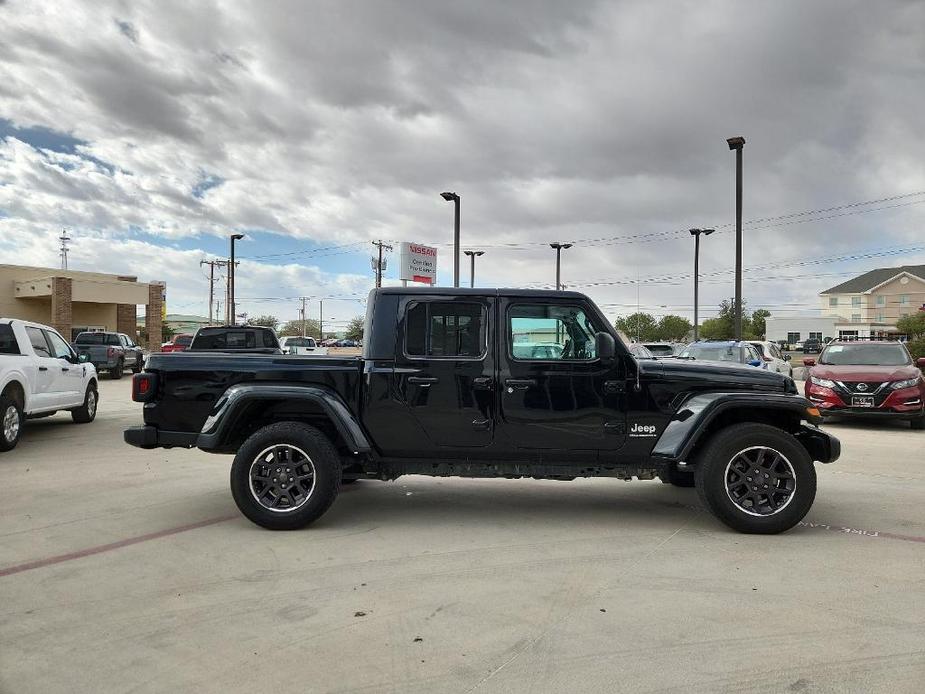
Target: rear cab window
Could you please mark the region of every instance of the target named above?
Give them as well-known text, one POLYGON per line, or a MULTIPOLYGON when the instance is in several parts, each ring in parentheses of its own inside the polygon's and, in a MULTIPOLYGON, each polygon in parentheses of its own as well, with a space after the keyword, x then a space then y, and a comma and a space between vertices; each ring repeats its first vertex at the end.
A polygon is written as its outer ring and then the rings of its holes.
POLYGON ((10 324, 0 324, 0 354, 17 355, 21 354, 17 340, 10 324))
POLYGON ((481 359, 487 354, 486 306, 480 303, 470 302, 427 302, 412 302, 406 311, 405 330, 405 354, 411 358, 444 358, 481 359))

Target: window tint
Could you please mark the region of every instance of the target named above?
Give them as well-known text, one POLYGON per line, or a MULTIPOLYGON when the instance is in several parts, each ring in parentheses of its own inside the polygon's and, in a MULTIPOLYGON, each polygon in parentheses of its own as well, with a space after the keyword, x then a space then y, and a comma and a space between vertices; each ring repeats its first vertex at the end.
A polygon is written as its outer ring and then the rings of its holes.
POLYGON ((108 345, 121 346, 120 336, 112 333, 94 332, 84 332, 77 336, 76 344, 87 345, 108 345))
POLYGON ((26 331, 32 346, 37 355, 41 357, 51 357, 50 349, 46 340, 44 331, 38 328, 27 326, 26 331))
POLYGON ((567 305, 522 304, 513 306, 509 311, 508 322, 508 336, 512 357, 522 360, 592 360, 596 358, 595 347, 595 334, 597 330, 588 317, 580 307, 567 305))
POLYGON ((765 354, 765 347, 763 344, 759 343, 751 343, 751 344, 754 348, 758 352, 761 357, 765 354))
POLYGON ((450 302, 422 302, 411 305, 406 314, 406 352, 412 356, 477 358, 485 354, 485 309, 482 304, 450 302))
POLYGON ((72 356, 71 350, 68 344, 56 333, 48 331, 44 331, 51 346, 52 354, 55 358, 68 358, 72 356))
POLYGON ((731 344, 694 343, 686 348, 681 356, 700 360, 740 362, 741 357, 741 353, 738 346, 731 344))
POLYGON ((244 349, 257 347, 255 331, 228 331, 220 331, 201 333, 196 337, 195 343, 196 349, 244 349))
POLYGON ((819 364, 842 365, 871 365, 898 366, 912 364, 911 359, 905 348, 900 344, 856 344, 830 345, 824 350, 819 359, 819 364))
POLYGON ((20 352, 17 341, 12 329, 12 326, 8 324, 2 324, 0 327, 0 354, 6 354, 19 355, 20 352))
POLYGON ((175 344, 185 346, 189 346, 193 339, 191 335, 181 335, 175 339, 175 344))

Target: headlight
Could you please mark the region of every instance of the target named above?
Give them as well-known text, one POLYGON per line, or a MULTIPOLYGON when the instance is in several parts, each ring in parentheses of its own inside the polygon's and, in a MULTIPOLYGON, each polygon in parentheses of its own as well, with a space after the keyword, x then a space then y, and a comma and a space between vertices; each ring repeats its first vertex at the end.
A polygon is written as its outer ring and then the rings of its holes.
POLYGON ((895 390, 912 387, 915 387, 920 382, 920 378, 913 378, 892 383, 891 388, 895 390))
POLYGON ((834 388, 836 384, 833 380, 819 378, 815 377, 811 377, 811 384, 827 388, 834 388))

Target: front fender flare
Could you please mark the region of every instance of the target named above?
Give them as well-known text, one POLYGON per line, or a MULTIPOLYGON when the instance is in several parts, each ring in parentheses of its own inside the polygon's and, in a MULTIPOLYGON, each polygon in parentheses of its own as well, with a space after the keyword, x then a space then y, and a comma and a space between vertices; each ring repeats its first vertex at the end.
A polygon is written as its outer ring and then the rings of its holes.
POLYGON ((798 415, 801 420, 811 419, 806 409, 813 407, 811 403, 802 396, 782 393, 736 392, 727 393, 714 392, 695 395, 684 402, 664 430, 653 448, 651 455, 656 458, 675 461, 684 461, 713 420, 723 412, 733 408, 743 408, 784 411, 798 415))
POLYGON ((219 449, 235 425, 238 414, 251 402, 263 400, 297 400, 318 404, 331 421, 351 452, 355 454, 371 452, 372 447, 365 433, 356 418, 336 392, 322 386, 271 384, 240 384, 229 387, 216 403, 215 409, 205 421, 197 438, 196 447, 205 450, 219 449))

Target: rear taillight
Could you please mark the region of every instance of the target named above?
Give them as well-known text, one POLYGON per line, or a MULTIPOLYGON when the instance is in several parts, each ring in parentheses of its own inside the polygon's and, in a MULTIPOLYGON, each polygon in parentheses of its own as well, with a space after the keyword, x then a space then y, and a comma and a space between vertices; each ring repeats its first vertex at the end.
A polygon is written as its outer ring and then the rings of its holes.
POLYGON ((115 354, 115 348, 111 346, 107 348, 107 357, 112 358, 115 354))
POLYGON ((147 402, 153 399, 156 393, 157 379, 156 375, 152 373, 142 372, 133 376, 132 393, 132 399, 137 402, 147 402))

